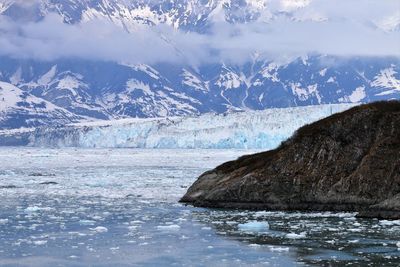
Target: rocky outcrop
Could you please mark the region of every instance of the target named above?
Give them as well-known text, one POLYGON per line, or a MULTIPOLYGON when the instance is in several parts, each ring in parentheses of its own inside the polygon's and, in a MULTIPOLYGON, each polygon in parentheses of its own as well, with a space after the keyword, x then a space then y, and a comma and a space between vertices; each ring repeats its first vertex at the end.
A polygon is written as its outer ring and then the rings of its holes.
POLYGON ((358 211, 360 216, 400 219, 400 101, 390 101, 362 105, 324 119, 301 128, 288 140, 275 150, 241 157, 237 160, 225 163, 212 170, 204 173, 188 190, 180 202, 190 203, 196 206, 211 207, 256 209, 279 210, 305 210, 358 211))

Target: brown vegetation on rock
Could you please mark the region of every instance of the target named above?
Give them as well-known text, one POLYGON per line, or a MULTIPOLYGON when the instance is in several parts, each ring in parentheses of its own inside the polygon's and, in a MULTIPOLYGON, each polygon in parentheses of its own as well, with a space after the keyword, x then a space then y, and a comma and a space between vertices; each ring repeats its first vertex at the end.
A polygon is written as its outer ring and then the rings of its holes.
POLYGON ((279 210, 307 210, 358 211, 360 216, 388 218, 400 218, 400 101, 389 101, 362 105, 324 119, 301 128, 288 140, 275 150, 244 156, 234 161, 225 163, 212 170, 205 173, 191 186, 181 201, 199 206, 210 207, 279 210))

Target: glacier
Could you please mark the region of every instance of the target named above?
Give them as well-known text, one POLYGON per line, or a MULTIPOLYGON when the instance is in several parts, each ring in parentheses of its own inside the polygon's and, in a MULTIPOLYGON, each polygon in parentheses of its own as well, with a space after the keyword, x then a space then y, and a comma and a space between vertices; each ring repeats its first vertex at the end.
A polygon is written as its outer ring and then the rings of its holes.
POLYGON ((30 146, 45 147, 119 148, 152 148, 175 149, 271 149, 276 148, 280 143, 288 138, 299 128, 304 125, 350 108, 357 104, 331 104, 327 105, 286 108, 276 108, 259 111, 252 111, 217 114, 210 113, 195 117, 145 118, 135 118, 110 121, 98 121, 70 124, 63 127, 41 127, 31 134, 29 142, 30 146))

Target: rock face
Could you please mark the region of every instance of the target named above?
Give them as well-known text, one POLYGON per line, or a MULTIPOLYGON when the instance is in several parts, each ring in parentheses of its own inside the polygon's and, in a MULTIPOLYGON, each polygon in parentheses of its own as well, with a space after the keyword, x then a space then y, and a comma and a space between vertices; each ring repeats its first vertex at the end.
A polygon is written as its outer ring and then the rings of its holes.
POLYGON ((244 156, 234 161, 225 163, 212 170, 205 173, 191 186, 181 201, 197 206, 212 207, 278 210, 305 210, 358 211, 360 216, 400 219, 400 101, 380 102, 359 106, 303 127, 277 149, 256 154, 244 156))

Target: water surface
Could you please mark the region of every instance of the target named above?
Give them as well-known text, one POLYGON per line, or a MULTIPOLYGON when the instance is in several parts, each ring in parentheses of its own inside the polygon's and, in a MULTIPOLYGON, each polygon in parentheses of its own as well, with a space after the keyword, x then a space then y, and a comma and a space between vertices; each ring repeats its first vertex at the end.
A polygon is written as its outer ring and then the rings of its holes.
POLYGON ((373 219, 357 219, 354 213, 315 213, 221 210, 197 208, 181 205, 176 202, 201 173, 223 162, 254 151, 228 150, 149 150, 127 149, 51 149, 29 148, 1 148, 0 153, 0 266, 227 266, 303 266, 314 265, 341 266, 345 265, 396 266, 400 265, 400 221, 389 221, 373 219))

